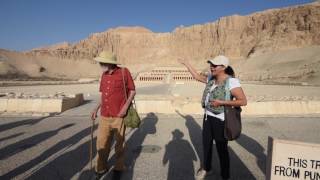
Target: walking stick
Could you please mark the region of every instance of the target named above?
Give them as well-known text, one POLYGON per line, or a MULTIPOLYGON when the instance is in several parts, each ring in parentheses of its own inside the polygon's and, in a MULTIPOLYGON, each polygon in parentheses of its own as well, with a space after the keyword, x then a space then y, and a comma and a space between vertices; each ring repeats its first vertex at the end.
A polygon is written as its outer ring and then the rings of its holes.
POLYGON ((92 120, 91 130, 91 134, 90 149, 90 153, 89 151, 90 155, 90 169, 93 170, 92 162, 93 156, 93 137, 95 122, 95 120, 92 120))

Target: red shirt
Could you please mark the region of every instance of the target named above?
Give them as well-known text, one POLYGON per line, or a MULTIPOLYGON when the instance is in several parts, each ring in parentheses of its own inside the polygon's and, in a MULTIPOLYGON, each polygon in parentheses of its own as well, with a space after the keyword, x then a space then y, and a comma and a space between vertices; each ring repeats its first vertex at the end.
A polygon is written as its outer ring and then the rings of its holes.
POLYGON ((102 74, 100 83, 101 101, 101 105, 100 109, 101 113, 101 116, 108 117, 117 117, 117 116, 124 104, 125 104, 126 100, 122 75, 123 70, 123 74, 126 85, 127 91, 127 95, 128 97, 131 90, 135 90, 135 86, 131 75, 128 69, 126 68, 122 68, 116 67, 111 74, 106 73, 108 72, 102 74))

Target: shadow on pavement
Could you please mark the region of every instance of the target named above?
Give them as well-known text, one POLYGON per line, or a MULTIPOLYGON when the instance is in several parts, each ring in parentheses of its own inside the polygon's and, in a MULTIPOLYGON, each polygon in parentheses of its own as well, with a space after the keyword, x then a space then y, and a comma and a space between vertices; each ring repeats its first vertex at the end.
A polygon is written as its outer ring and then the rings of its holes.
POLYGON ((0 132, 1 132, 15 128, 20 126, 27 125, 34 125, 51 116, 44 116, 46 117, 42 117, 37 119, 31 118, 32 119, 27 119, 19 121, 17 121, 13 122, 0 125, 0 132))
MULTIPOLYGON (((50 162, 27 178, 31 180, 36 179, 56 180, 59 179, 71 179, 74 175, 82 170, 89 162, 89 155, 90 139, 73 150, 67 152, 50 162)), ((94 138, 94 147, 96 144, 96 138, 94 138)))
MULTIPOLYGON (((17 176, 27 171, 36 166, 40 163, 46 160, 56 153, 64 149, 64 148, 68 148, 76 144, 82 139, 86 137, 90 134, 91 130, 91 126, 82 130, 70 137, 59 142, 42 153, 38 156, 31 160, 21 165, 9 172, 3 175, 2 178, 7 179, 12 179, 17 176)), ((76 166, 78 165, 80 159, 80 162, 87 161, 89 155, 88 151, 89 149, 89 145, 87 145, 87 147, 82 146, 84 152, 83 153, 75 154, 68 159, 66 159, 76 166)), ((38 174, 43 171, 40 170, 44 168, 47 169, 53 168, 51 169, 56 169, 55 165, 56 166, 62 168, 62 171, 68 171, 68 168, 65 168, 67 164, 67 162, 60 161, 61 164, 53 163, 58 161, 54 160, 55 161, 48 164, 44 167, 40 169, 38 174)), ((48 174, 43 174, 43 177, 47 176, 46 177, 45 179, 49 178, 48 174)), ((72 174, 78 173, 76 172, 68 172, 72 174)), ((94 129, 97 129, 97 125, 95 125, 94 129)), ((95 150, 93 153, 95 154, 95 150)))
POLYGON ((1 149, 0 150, 0 160, 2 160, 9 157, 28 149, 46 140, 55 135, 61 130, 66 129, 74 125, 75 124, 67 124, 57 129, 41 133, 37 134, 33 136, 22 140, 13 144, 7 146, 1 149))
POLYGON ((257 141, 250 137, 245 134, 241 134, 240 138, 237 139, 236 142, 256 157, 257 163, 258 166, 263 173, 264 174, 265 174, 266 166, 266 155, 264 154, 264 150, 263 146, 258 143, 257 141))
POLYGON ((19 136, 24 134, 24 132, 20 132, 22 133, 18 133, 11 135, 1 138, 0 137, 0 142, 8 140, 19 136))
POLYGON ((134 132, 129 138, 126 142, 126 146, 127 150, 125 155, 126 157, 126 164, 127 168, 128 168, 126 172, 122 174, 122 179, 128 180, 132 180, 134 175, 134 171, 135 163, 137 159, 141 154, 143 150, 143 146, 142 145, 148 134, 156 134, 157 130, 156 129, 156 125, 158 121, 158 117, 153 113, 148 113, 146 117, 142 120, 140 127, 134 131, 134 132))
POLYGON ((195 149, 200 162, 200 166, 202 167, 203 163, 203 159, 202 142, 202 131, 201 127, 191 115, 185 115, 187 116, 182 115, 179 111, 176 111, 176 113, 185 119, 185 124, 188 130, 191 142, 194 148, 195 149))
MULTIPOLYGON (((196 150, 198 155, 200 157, 200 162, 202 162, 202 160, 201 160, 203 156, 202 152, 202 129, 201 127, 195 120, 191 115, 186 115, 184 116, 178 112, 177 113, 186 120, 186 126, 188 129, 191 141, 193 145, 196 150)), ((234 151, 233 149, 229 147, 230 163, 230 169, 231 179, 235 178, 242 179, 248 179, 246 180, 256 179, 244 163, 238 156, 234 151)), ((213 176, 210 176, 205 179, 209 179, 208 180, 213 178, 214 177, 219 177, 220 175, 220 169, 219 160, 215 144, 213 146, 213 151, 212 166, 214 174, 213 176)), ((246 141, 249 139, 245 139, 241 140, 241 141, 243 145, 245 143, 242 141, 246 141)), ((254 146, 258 146, 257 144, 254 146)))
POLYGON ((195 175, 193 161, 196 161, 197 159, 196 155, 191 145, 187 140, 183 139, 184 134, 180 131, 181 130, 176 129, 172 132, 172 140, 166 145, 165 149, 165 153, 162 161, 163 165, 169 164, 168 171, 167 179, 170 180, 184 179, 189 180, 194 180, 195 178, 194 173, 195 175))

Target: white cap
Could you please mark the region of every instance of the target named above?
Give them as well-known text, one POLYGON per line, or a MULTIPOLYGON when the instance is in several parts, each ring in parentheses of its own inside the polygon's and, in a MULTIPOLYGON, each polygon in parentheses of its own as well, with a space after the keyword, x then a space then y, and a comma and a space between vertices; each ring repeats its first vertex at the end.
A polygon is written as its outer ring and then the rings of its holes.
POLYGON ((226 67, 230 66, 229 65, 229 59, 226 57, 222 55, 219 55, 212 59, 210 59, 206 62, 213 64, 214 65, 222 65, 226 67))

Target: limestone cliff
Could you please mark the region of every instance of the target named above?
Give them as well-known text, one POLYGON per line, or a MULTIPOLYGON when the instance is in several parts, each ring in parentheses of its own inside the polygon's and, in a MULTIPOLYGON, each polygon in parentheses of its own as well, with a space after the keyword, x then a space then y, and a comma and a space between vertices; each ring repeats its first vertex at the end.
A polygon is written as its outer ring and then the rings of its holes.
POLYGON ((166 62, 170 63, 174 58, 181 57, 196 61, 220 54, 224 54, 232 58, 244 58, 263 53, 297 48, 315 45, 320 45, 320 3, 316 2, 314 3, 280 9, 273 9, 244 16, 235 15, 221 18, 215 22, 187 27, 182 27, 176 28, 172 33, 154 33, 149 30, 142 27, 123 27, 112 29, 99 33, 95 33, 75 44, 66 44, 45 48, 35 49, 26 54, 51 56, 63 59, 90 59, 95 56, 104 49, 112 51, 116 54, 121 62, 125 64, 146 63, 162 63, 166 62))

